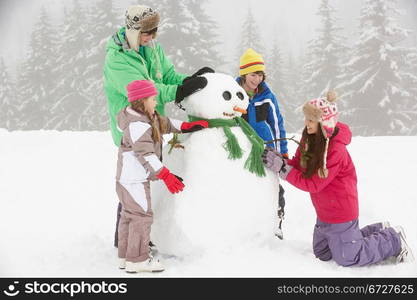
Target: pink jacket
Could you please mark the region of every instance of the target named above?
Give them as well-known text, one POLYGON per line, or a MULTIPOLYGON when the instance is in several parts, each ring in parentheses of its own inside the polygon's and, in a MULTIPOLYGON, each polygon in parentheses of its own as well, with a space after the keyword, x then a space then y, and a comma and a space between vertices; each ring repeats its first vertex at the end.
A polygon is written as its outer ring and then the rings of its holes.
POLYGON ((353 162, 345 146, 350 143, 352 135, 349 127, 345 124, 338 122, 336 126, 339 128, 337 135, 330 140, 327 158, 327 166, 329 173, 328 177, 323 179, 319 177, 317 173, 310 178, 304 178, 302 175, 302 169, 300 166, 300 150, 298 148, 294 157, 286 162, 293 167, 286 179, 290 183, 296 187, 309 193, 318 218, 320 221, 328 223, 341 223, 351 221, 358 218, 357 176, 353 162))

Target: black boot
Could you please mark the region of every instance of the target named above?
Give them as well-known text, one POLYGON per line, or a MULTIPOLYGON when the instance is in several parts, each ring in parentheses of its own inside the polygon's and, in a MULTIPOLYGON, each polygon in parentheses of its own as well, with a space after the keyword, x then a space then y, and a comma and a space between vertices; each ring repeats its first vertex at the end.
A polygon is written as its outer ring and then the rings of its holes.
POLYGON ((280 184, 279 186, 279 190, 278 209, 277 213, 278 219, 278 226, 275 230, 275 234, 279 239, 283 239, 282 224, 283 218, 284 220, 285 210, 284 212, 285 203, 284 192, 285 192, 282 186, 280 184))
POLYGON ((121 203, 119 202, 117 210, 117 215, 116 226, 114 242, 114 247, 118 248, 118 230, 120 218, 122 207, 121 203))

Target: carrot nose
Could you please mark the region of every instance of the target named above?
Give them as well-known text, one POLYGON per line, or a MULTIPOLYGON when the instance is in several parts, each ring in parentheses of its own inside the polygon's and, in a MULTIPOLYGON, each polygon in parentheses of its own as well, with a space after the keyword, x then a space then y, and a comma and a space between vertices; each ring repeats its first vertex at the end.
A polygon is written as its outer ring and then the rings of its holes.
POLYGON ((247 110, 239 107, 238 106, 234 106, 233 110, 239 112, 243 114, 247 114, 247 110))

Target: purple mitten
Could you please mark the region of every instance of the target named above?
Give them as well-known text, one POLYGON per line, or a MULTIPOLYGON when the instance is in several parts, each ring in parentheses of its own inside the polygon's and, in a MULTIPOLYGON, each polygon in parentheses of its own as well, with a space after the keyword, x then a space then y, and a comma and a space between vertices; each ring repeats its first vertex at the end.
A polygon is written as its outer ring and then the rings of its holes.
POLYGON ((274 149, 267 147, 264 151, 262 155, 262 158, 264 163, 266 167, 267 168, 274 172, 274 173, 279 174, 280 171, 285 164, 284 160, 281 155, 276 151, 274 149))
POLYGON ((286 179, 288 175, 292 169, 292 166, 286 164, 284 160, 284 164, 279 173, 279 177, 284 180, 286 180, 286 179))

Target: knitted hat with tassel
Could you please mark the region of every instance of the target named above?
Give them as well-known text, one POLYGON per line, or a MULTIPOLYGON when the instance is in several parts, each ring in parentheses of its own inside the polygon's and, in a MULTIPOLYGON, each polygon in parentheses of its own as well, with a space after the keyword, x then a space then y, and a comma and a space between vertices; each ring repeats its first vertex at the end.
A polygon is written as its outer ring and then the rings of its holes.
POLYGON ((303 111, 306 118, 313 121, 319 122, 321 129, 326 140, 326 144, 325 149, 323 160, 323 167, 318 173, 321 178, 327 178, 328 174, 327 163, 326 165, 328 146, 329 148, 329 141, 335 130, 339 114, 337 106, 335 102, 337 98, 336 92, 330 90, 327 94, 326 98, 313 99, 306 102, 303 107, 303 111))
POLYGON ((160 16, 158 12, 149 7, 142 5, 133 5, 128 8, 125 14, 126 34, 127 39, 131 48, 135 49, 137 52, 139 45, 139 37, 140 33, 147 32, 152 30, 158 27, 160 20, 160 16))

